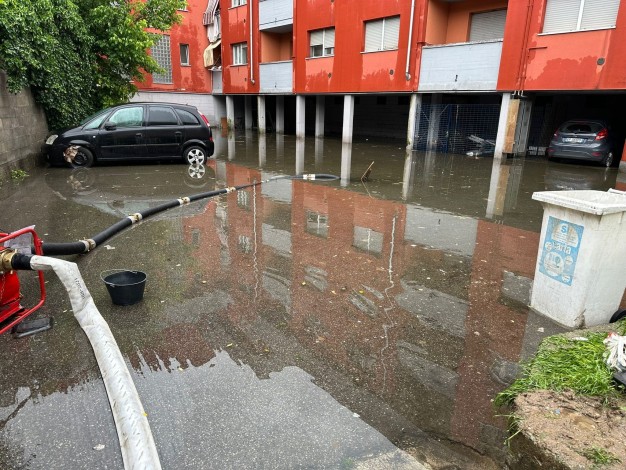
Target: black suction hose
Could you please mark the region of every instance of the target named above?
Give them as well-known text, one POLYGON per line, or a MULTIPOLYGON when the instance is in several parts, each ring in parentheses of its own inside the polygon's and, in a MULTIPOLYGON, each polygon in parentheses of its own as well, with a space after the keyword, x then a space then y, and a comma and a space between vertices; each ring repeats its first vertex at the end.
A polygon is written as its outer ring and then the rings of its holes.
POLYGON ((91 251, 122 230, 146 218, 169 209, 202 199, 209 198, 269 182, 281 179, 330 181, 339 179, 337 175, 323 174, 303 174, 305 175, 287 176, 278 176, 262 181, 197 194, 173 200, 165 203, 128 216, 99 233, 90 239, 81 240, 76 242, 60 243, 42 243, 42 253, 47 256, 56 255, 69 255, 85 253, 91 251))

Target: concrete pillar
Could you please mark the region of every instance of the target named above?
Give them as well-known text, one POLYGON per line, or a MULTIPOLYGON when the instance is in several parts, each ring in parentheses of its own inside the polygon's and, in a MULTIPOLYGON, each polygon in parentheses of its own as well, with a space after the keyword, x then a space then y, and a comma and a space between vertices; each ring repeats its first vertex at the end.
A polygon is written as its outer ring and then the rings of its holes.
POLYGON ((344 98, 343 126, 342 139, 342 143, 352 144, 353 130, 354 106, 354 95, 345 95, 344 98))
POLYGON ((350 182, 351 174, 351 163, 352 143, 343 142, 342 145, 341 163, 340 178, 340 185, 344 187, 348 186, 350 182))
POLYGON ((215 108, 214 113, 214 117, 211 123, 214 126, 218 126, 223 129, 228 127, 226 104, 225 97, 214 96, 213 99, 215 108))
POLYGON ((402 197, 403 200, 407 200, 409 196, 412 192, 414 186, 416 163, 417 163, 416 154, 407 146, 405 158, 405 162, 403 174, 402 197))
POLYGON ((248 130, 253 128, 253 120, 252 105, 252 101, 251 96, 245 96, 244 98, 245 110, 245 129, 248 130))
POLYGON ((498 128, 494 153, 494 158, 499 159, 506 159, 506 155, 504 152, 505 143, 507 131, 507 124, 510 106, 511 106, 511 97, 510 93, 503 93, 499 119, 498 128))
POLYGON ((421 113, 422 98, 421 95, 415 94, 411 94, 410 101, 409 115, 407 127, 407 150, 416 150, 416 136, 419 135, 419 124, 421 113))
POLYGON ((234 130, 235 119, 235 115, 234 98, 231 94, 226 97, 226 105, 227 125, 229 130, 234 130))
POLYGON ((236 155, 236 151, 235 134, 234 132, 229 132, 228 137, 228 160, 234 160, 236 155))
POLYGON ((316 110, 315 133, 315 137, 324 137, 324 133, 325 129, 324 127, 325 115, 325 96, 321 95, 316 97, 316 110))
POLYGON ((427 150, 436 150, 439 136, 440 121, 442 112, 441 99, 441 94, 433 94, 431 100, 431 106, 426 146, 427 150))
POLYGON ((305 139, 305 96, 301 95, 296 95, 296 139, 305 139))
POLYGON ((323 162, 324 156, 323 154, 324 150, 324 139, 322 138, 316 138, 315 141, 315 165, 316 171, 321 169, 321 166, 323 162))
POLYGON ((278 162, 282 162, 284 157, 284 140, 285 138, 283 134, 276 133, 276 161, 278 162))
POLYGON ((489 190, 489 194, 487 202, 486 217, 491 219, 495 216, 502 216, 504 213, 504 206, 509 173, 509 166, 503 164, 502 159, 494 158, 492 168, 489 190))
POLYGON ((281 134, 284 133, 284 96, 280 95, 276 97, 276 120, 275 129, 277 134, 281 134))
POLYGON ((258 130, 259 134, 265 134, 266 130, 266 113, 265 100, 265 96, 261 95, 257 95, 258 113, 258 130))
POLYGON ((258 145, 259 163, 259 167, 262 168, 264 167, 266 163, 267 147, 266 139, 266 135, 265 133, 261 133, 258 138, 259 140, 258 145))
POLYGON ((305 140, 302 138, 296 140, 296 159, 295 174, 298 175, 303 174, 304 170, 305 143, 305 140))

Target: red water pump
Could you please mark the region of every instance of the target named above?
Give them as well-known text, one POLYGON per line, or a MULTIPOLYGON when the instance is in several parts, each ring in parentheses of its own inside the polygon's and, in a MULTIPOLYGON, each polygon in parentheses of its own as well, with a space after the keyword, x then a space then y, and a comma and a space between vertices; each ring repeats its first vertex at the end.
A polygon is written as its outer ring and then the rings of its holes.
MULTIPOLYGON (((5 266, 3 262, 0 266, 0 334, 7 332, 17 325, 42 306, 45 300, 45 290, 44 277, 42 272, 38 271, 40 295, 39 301, 34 306, 27 308, 21 305, 21 301, 23 297, 20 286, 20 281, 17 271, 14 271, 11 266, 5 266)), ((36 255, 42 255, 42 243, 33 228, 25 228, 9 234, 0 232, 0 254, 15 250, 7 247, 11 241, 18 237, 31 234, 36 255)))

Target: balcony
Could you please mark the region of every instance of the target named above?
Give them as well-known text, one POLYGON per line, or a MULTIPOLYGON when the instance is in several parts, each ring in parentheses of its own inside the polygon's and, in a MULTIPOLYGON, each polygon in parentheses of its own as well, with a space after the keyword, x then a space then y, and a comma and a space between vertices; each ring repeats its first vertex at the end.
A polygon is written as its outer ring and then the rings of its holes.
POLYGON ((451 91, 496 91, 502 48, 502 39, 487 41, 450 44, 423 47, 418 91, 440 92, 451 91))
POLYGON ((293 0, 260 0, 259 5, 259 29, 262 31, 283 32, 292 29, 293 21, 293 0))
POLYGON ((214 70, 210 73, 212 73, 212 78, 213 86, 212 93, 215 94, 222 94, 223 92, 222 71, 220 70, 214 70))
POLYGON ((270 94, 274 93, 279 94, 288 93, 292 93, 293 89, 293 73, 292 60, 287 61, 273 62, 260 64, 260 93, 265 93, 270 94))

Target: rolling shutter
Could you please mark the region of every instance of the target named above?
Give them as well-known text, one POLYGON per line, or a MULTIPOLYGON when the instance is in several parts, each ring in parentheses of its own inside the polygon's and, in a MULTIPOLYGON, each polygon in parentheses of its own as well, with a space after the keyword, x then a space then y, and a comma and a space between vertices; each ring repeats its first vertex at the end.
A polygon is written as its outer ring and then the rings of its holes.
POLYGON ((334 28, 330 28, 325 30, 324 31, 324 48, 334 48, 335 46, 335 30, 334 28))
POLYGON ((365 23, 365 47, 364 51, 367 52, 379 51, 381 47, 382 39, 383 24, 383 20, 376 20, 374 21, 370 21, 365 23))
POLYGON ((390 49, 398 49, 398 42, 400 23, 400 17, 391 17, 384 20, 384 30, 383 49, 387 50, 390 49))
POLYGON ((619 8, 620 0, 585 0, 581 24, 579 29, 599 29, 615 27, 617 14, 619 8))
POLYGON ((312 31, 310 34, 310 45, 311 47, 316 46, 321 46, 323 43, 323 30, 315 30, 317 31, 312 31))
POLYGON ((544 22, 543 33, 550 33, 574 31, 577 29, 577 25, 581 0, 548 0, 547 2, 544 22))
POLYGON ((470 41, 483 41, 503 38, 504 34, 507 9, 480 13, 471 14, 470 41))
POLYGON ((364 51, 367 52, 378 51, 381 47, 382 40, 383 20, 377 20, 375 21, 370 21, 365 23, 365 47, 364 51))

